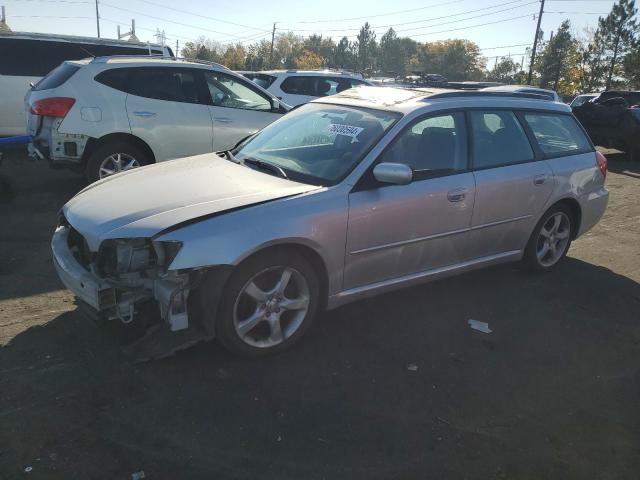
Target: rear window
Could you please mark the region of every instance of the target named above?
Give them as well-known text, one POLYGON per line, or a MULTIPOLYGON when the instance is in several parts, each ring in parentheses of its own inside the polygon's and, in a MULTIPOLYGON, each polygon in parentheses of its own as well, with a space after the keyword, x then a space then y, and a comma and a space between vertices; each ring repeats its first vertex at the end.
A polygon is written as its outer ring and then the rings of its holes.
POLYGON ((289 94, 294 94, 320 97, 332 95, 366 83, 361 81, 348 78, 341 78, 321 76, 316 77, 312 76, 291 76, 284 81, 281 86, 282 91, 289 94))
POLYGON ((589 141, 573 117, 568 115, 564 115, 541 113, 525 113, 524 116, 526 121, 530 127, 541 149, 545 155, 551 156, 571 154, 588 152, 593 150, 589 141))
POLYGON ((255 83, 264 89, 268 89, 273 83, 276 79, 276 77, 271 75, 263 74, 252 74, 249 78, 255 83))
POLYGON ((63 84, 80 69, 80 66, 66 63, 63 63, 57 67, 35 85, 33 89, 34 91, 46 90, 56 88, 63 84))

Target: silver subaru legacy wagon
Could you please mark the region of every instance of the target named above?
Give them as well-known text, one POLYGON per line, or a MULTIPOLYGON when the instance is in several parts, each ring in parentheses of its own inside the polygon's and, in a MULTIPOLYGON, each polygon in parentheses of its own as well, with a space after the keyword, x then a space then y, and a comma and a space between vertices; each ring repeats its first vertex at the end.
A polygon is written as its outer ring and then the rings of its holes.
MULTIPOLYGON (((156 310, 157 323, 146 333, 150 343, 181 348, 203 339, 215 338, 236 354, 256 356, 282 350, 301 338, 321 308, 333 309, 345 303, 394 289, 507 261, 521 261, 535 271, 551 270, 564 258, 572 241, 597 224, 607 206, 606 159, 595 149, 568 106, 526 93, 427 91, 359 87, 297 108, 229 151, 191 157, 128 171, 90 185, 64 205, 52 242, 54 261, 59 277, 84 305, 105 318, 134 322, 148 306, 156 310)), ((163 355, 152 349, 151 357, 163 355)))

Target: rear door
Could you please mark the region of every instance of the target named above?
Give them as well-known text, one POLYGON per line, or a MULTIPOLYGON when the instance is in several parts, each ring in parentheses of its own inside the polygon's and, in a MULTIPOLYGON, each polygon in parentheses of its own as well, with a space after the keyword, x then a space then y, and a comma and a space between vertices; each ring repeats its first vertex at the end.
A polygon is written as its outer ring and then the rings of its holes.
POLYGON ((466 127, 464 113, 455 112, 423 117, 410 124, 382 154, 378 162, 405 163, 414 169, 414 179, 409 185, 386 185, 377 183, 370 170, 349 196, 349 213, 344 288, 349 289, 460 263, 469 258, 468 242, 475 194, 474 178, 468 167, 466 127))
POLYGON ((476 188, 476 194, 470 238, 470 248, 474 258, 503 254, 524 249, 535 222, 553 191, 554 185, 553 173, 548 163, 535 153, 523 126, 515 113, 509 110, 499 110, 491 111, 473 110, 468 112, 469 123, 471 132, 472 158, 476 188))
POLYGON ((215 151, 227 150, 233 147, 243 138, 256 132, 280 117, 282 113, 273 109, 271 97, 261 91, 249 81, 222 72, 206 71, 205 78, 210 106, 208 107, 213 121, 213 145, 215 151))
POLYGON ((128 69, 126 108, 132 134, 144 140, 152 149, 158 161, 211 152, 213 148, 213 127, 206 94, 203 84, 201 69, 166 67, 137 67, 128 69))

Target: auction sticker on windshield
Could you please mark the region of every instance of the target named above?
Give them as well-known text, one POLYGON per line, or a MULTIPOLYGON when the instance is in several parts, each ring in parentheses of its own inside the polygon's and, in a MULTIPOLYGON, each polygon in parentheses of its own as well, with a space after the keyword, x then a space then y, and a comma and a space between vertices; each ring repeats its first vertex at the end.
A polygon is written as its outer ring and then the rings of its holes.
POLYGON ((330 124, 328 128, 329 133, 332 134, 348 136, 353 138, 357 137, 358 134, 363 131, 363 128, 354 126, 338 124, 330 124))

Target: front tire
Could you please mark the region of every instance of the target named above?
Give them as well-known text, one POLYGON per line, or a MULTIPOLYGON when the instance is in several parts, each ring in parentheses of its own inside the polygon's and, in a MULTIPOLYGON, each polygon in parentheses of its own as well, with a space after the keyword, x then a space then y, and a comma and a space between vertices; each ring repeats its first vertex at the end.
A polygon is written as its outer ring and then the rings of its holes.
POLYGON ((570 209, 563 205, 557 205, 546 212, 535 227, 525 250, 524 261, 529 268, 535 271, 550 271, 558 265, 566 255, 570 247, 575 227, 573 215, 570 209))
POLYGON ((216 334, 221 344, 232 353, 247 357, 257 357, 276 353, 288 348, 297 342, 309 328, 318 309, 320 290, 317 274, 306 258, 297 252, 277 249, 249 258, 234 271, 225 287, 216 322, 216 334))
POLYGON ((86 176, 89 182, 93 182, 120 172, 128 170, 149 164, 151 160, 145 153, 135 146, 129 143, 123 142, 115 142, 106 144, 96 149, 90 156, 87 162, 86 171, 86 176))

